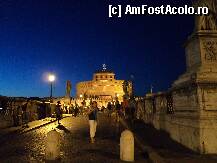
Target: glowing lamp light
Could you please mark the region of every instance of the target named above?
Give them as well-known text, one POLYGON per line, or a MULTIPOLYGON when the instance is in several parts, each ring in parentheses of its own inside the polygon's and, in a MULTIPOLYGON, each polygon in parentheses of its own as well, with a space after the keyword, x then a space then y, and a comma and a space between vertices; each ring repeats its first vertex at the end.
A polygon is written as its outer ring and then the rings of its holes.
POLYGON ((48 79, 50 82, 54 82, 55 80, 55 75, 51 74, 48 76, 48 79))
POLYGON ((81 98, 84 96, 81 94, 80 97, 81 98))

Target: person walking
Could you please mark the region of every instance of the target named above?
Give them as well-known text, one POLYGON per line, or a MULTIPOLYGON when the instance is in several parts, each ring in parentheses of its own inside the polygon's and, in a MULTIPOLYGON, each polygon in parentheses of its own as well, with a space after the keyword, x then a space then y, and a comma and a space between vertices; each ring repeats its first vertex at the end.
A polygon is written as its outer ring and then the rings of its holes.
POLYGON ((90 136, 90 142, 93 143, 95 142, 95 136, 97 124, 97 111, 98 113, 97 102, 95 101, 93 101, 91 106, 90 107, 89 111, 88 112, 89 124, 90 130, 89 128, 90 136))
POLYGON ((109 101, 107 105, 108 117, 111 117, 112 109, 111 101, 110 103, 109 101))
POLYGON ((56 107, 56 118, 58 122, 59 126, 60 124, 60 122, 59 122, 61 118, 61 105, 60 101, 58 101, 56 107))
POLYGON ((76 118, 79 112, 79 106, 77 104, 74 109, 74 115, 76 118))

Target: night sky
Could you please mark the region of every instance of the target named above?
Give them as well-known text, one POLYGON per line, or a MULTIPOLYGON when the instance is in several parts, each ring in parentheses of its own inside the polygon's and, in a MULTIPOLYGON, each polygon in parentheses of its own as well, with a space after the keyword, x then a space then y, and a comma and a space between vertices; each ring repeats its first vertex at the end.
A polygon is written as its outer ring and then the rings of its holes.
POLYGON ((0 94, 7 96, 49 96, 49 84, 45 79, 46 73, 51 72, 55 73, 57 77, 54 89, 54 96, 65 96, 65 84, 66 80, 71 80, 73 89, 72 94, 75 95, 75 84, 80 81, 92 80, 93 71, 101 69, 103 62, 110 69, 114 71, 117 79, 130 79, 130 74, 134 75, 135 91, 137 95, 143 95, 148 92, 152 83, 155 92, 167 90, 175 79, 185 71, 185 55, 183 45, 189 35, 193 32, 194 20, 193 16, 180 15, 172 16, 128 16, 108 18, 108 5, 120 4, 123 5, 128 4, 137 5, 142 4, 155 5, 169 4, 177 6, 182 6, 186 4, 190 4, 190 0, 183 2, 171 0, 158 1, 148 0, 88 0, 0 0, 0 94))

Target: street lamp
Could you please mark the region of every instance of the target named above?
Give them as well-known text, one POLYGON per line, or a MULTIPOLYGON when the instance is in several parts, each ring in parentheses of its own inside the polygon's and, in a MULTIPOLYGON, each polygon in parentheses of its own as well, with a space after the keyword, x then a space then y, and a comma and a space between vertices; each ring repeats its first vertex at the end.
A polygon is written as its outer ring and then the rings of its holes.
POLYGON ((52 100, 53 86, 53 82, 54 82, 56 77, 55 76, 54 74, 49 74, 48 76, 48 80, 50 83, 50 100, 52 100))

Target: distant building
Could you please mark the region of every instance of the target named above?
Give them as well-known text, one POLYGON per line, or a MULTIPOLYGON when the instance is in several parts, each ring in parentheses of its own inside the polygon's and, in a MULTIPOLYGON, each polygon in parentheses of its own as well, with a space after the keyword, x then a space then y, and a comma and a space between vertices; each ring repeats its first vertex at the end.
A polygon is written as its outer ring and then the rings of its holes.
MULTIPOLYGON (((114 99, 118 98, 121 102, 124 94, 123 85, 124 80, 116 80, 115 77, 115 73, 106 69, 106 65, 104 63, 103 68, 103 69, 99 71, 96 71, 93 75, 93 80, 89 81, 86 81, 77 83, 76 88, 76 96, 82 98, 80 97, 87 98, 96 97, 102 99, 114 99)), ((129 95, 133 94, 132 93, 132 82, 129 82, 128 90, 129 95)))

